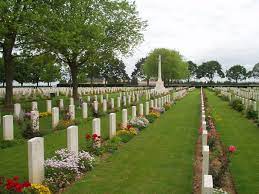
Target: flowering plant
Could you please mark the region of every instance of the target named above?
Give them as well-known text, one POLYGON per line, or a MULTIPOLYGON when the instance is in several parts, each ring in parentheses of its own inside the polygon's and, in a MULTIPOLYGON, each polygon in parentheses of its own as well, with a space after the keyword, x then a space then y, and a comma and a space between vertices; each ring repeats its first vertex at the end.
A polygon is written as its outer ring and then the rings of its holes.
POLYGON ((236 147, 232 145, 230 145, 228 149, 229 152, 232 153, 236 152, 236 147))
POLYGON ((140 130, 146 128, 148 126, 149 122, 145 117, 143 117, 139 116, 141 117, 136 117, 130 120, 129 119, 129 124, 135 128, 139 129, 140 130))
POLYGON ((151 107, 151 112, 156 112, 161 113, 161 114, 165 112, 165 108, 163 107, 153 107, 152 109, 151 107))
POLYGON ((84 151, 80 151, 77 156, 75 153, 70 151, 66 149, 62 149, 55 152, 55 156, 51 158, 46 160, 44 165, 45 167, 45 183, 50 187, 52 191, 57 191, 61 188, 63 188, 69 184, 77 178, 81 173, 92 169, 94 164, 95 159, 89 153, 84 151))
POLYGON ((168 102, 164 104, 165 111, 169 110, 170 109, 172 104, 168 102))
POLYGON ((20 182, 19 183, 19 178, 18 176, 14 176, 12 179, 3 177, 0 177, 0 193, 15 193, 13 194, 18 193, 22 193, 25 189, 26 188, 30 187, 31 185, 28 181, 20 182))
POLYGON ((78 125, 79 124, 78 120, 60 120, 58 124, 55 128, 55 130, 62 130, 68 128, 70 126, 74 125, 78 125))
POLYGON ((51 192, 49 188, 48 187, 41 184, 31 184, 31 187, 27 188, 25 193, 30 193, 45 194, 51 194, 51 192))
POLYGON ((45 117, 52 115, 52 113, 46 112, 42 112, 38 114, 40 115, 39 116, 40 118, 45 117))
POLYGON ((91 134, 93 135, 88 134, 87 133, 85 137, 86 141, 86 150, 93 154, 98 156, 102 154, 104 150, 103 149, 101 146, 102 141, 101 136, 100 136, 96 134, 91 134))

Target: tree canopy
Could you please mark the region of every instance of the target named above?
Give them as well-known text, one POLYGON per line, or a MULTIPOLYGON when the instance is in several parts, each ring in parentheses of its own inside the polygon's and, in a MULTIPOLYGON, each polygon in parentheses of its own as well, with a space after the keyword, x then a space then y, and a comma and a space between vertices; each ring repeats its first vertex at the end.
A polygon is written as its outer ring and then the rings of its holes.
POLYGON ((47 0, 39 7, 39 12, 44 12, 44 17, 38 18, 30 25, 37 26, 36 36, 30 37, 35 39, 35 47, 41 52, 48 52, 56 56, 57 59, 64 65, 68 65, 70 69, 71 73, 73 89, 73 97, 77 99, 78 75, 79 69, 89 63, 93 66, 99 64, 99 57, 105 55, 116 56, 121 53, 126 54, 129 52, 138 44, 143 40, 143 36, 142 31, 145 29, 146 23, 139 18, 135 3, 132 3, 125 0, 118 1, 102 0, 59 0, 55 1, 47 0), (41 40, 38 44, 36 40, 41 40))
POLYGON ((168 83, 169 81, 170 80, 183 79, 187 78, 188 72, 188 67, 187 62, 185 62, 179 52, 173 50, 162 48, 157 48, 159 49, 154 49, 148 56, 144 63, 143 70, 144 68, 144 74, 148 77, 157 77, 158 73, 158 56, 161 55, 162 61, 162 77, 164 81, 168 83))
POLYGON ((247 75, 247 73, 246 68, 240 65, 235 65, 231 67, 226 71, 226 77, 230 80, 235 80, 236 84, 239 80, 243 80, 246 79, 247 75))
POLYGON ((220 63, 216 61, 210 61, 202 63, 202 65, 198 66, 197 70, 196 71, 196 76, 198 79, 203 78, 207 78, 211 81, 213 81, 214 76, 217 75, 221 77, 222 78, 226 77, 225 76, 222 70, 222 68, 220 63))

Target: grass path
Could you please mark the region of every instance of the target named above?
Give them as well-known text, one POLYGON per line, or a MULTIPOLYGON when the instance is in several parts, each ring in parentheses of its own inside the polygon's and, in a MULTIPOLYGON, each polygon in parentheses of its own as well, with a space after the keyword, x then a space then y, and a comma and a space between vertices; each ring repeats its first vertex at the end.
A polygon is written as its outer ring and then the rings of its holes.
POLYGON ((207 90, 206 92, 208 97, 209 103, 212 107, 213 111, 213 115, 216 120, 216 127, 220 134, 223 141, 226 145, 235 145, 237 148, 237 152, 231 161, 231 165, 230 167, 238 193, 243 194, 259 194, 259 129, 250 121, 241 114, 242 113, 237 112, 229 107, 227 102, 222 101, 221 99, 217 97, 214 93, 207 90))
POLYGON ((122 148, 105 161, 103 161, 83 179, 79 181, 68 190, 67 193, 92 193, 121 194, 125 193, 129 194, 134 193, 163 193, 188 194, 192 192, 193 162, 195 144, 197 137, 197 129, 199 125, 199 91, 196 90, 180 101, 153 124, 139 135, 129 142, 122 148))

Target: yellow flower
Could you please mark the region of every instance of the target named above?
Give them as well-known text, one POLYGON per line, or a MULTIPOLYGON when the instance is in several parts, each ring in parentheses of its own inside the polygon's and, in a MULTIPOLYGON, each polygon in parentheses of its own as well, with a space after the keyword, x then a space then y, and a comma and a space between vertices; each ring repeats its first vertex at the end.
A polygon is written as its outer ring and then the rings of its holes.
POLYGON ((45 186, 41 184, 31 184, 31 188, 34 189, 32 190, 38 194, 51 194, 51 192, 48 187, 45 186))

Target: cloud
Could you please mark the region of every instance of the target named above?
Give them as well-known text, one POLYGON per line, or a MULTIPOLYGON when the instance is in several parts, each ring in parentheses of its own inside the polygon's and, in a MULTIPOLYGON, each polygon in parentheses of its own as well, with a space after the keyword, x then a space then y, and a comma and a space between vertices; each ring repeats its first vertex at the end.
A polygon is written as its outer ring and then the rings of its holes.
POLYGON ((188 60, 192 60, 199 64, 207 60, 218 60, 223 66, 226 69, 235 64, 242 64, 251 69, 253 65, 259 61, 259 27, 258 23, 259 13, 259 1, 253 0, 177 0, 136 0, 137 7, 142 18, 148 20, 149 27, 145 33, 145 41, 137 48, 132 56, 124 59, 127 66, 127 72, 131 73, 138 58, 144 57, 153 49, 159 47, 169 48, 178 50, 188 60))

